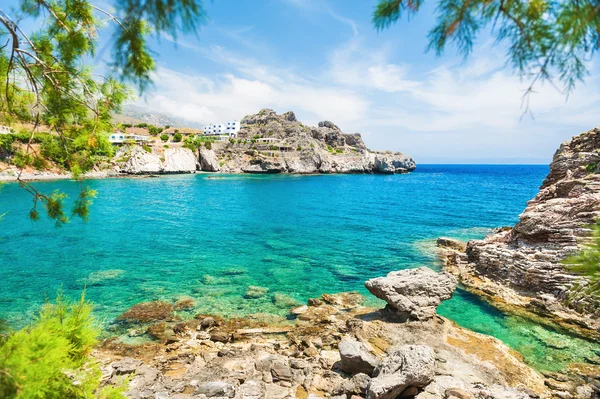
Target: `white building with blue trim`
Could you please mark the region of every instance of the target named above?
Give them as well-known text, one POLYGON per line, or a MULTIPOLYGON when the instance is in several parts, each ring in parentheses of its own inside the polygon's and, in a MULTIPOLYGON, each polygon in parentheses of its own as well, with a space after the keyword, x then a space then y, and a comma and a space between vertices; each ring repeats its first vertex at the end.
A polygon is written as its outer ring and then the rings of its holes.
POLYGON ((226 135, 230 137, 236 137, 240 129, 240 123, 237 121, 232 121, 225 123, 221 123, 204 126, 203 130, 203 134, 208 135, 226 135))

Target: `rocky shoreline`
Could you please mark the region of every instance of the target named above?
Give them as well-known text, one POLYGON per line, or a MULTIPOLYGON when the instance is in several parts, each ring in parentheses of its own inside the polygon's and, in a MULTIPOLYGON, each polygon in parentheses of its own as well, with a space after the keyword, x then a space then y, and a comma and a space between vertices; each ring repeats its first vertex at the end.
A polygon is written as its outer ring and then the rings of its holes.
POLYGON ((600 219, 600 129, 596 128, 577 136, 561 145, 554 156, 549 173, 536 197, 527 203, 527 207, 519 217, 520 221, 513 227, 502 228, 482 240, 474 240, 464 244, 448 239, 438 241, 446 269, 457 277, 471 291, 486 298, 492 303, 506 311, 525 314, 530 313, 539 320, 547 319, 584 336, 600 340, 600 305, 597 298, 585 292, 584 288, 590 283, 587 277, 572 273, 565 267, 564 259, 582 249, 591 231, 590 226, 600 219))
POLYGON ((125 345, 116 338, 105 340, 94 356, 103 364, 104 384, 116 384, 129 377, 127 396, 134 398, 174 398, 178 399, 205 398, 295 398, 380 399, 407 398, 429 399, 440 398, 464 399, 475 398, 538 398, 563 397, 589 399, 598 388, 586 373, 576 366, 567 374, 541 374, 524 364, 521 356, 496 339, 467 330, 435 314, 435 306, 452 294, 457 282, 451 275, 422 268, 397 272, 366 283, 370 290, 388 301, 388 306, 381 310, 361 306, 363 299, 358 293, 325 294, 289 311, 294 321, 267 323, 251 319, 225 319, 215 316, 200 314, 187 321, 177 320, 161 303, 147 303, 134 306, 119 319, 131 328, 140 328, 140 321, 157 341, 138 346, 125 345))
POLYGON ((292 321, 262 322, 252 318, 226 320, 217 316, 200 314, 185 322, 172 315, 172 308, 161 302, 140 303, 124 313, 119 321, 132 329, 146 329, 157 341, 135 346, 124 344, 116 338, 105 340, 94 356, 101 362, 105 384, 117 384, 128 378, 128 398, 233 398, 256 399, 294 398, 379 399, 408 398, 428 399, 515 398, 590 398, 600 390, 600 366, 576 364, 563 373, 540 373, 527 366, 520 355, 495 338, 467 330, 435 314, 436 305, 451 296, 457 282, 453 275, 420 268, 391 273, 387 276, 368 281, 366 285, 371 292, 389 302, 385 309, 373 309, 362 305, 363 298, 357 293, 326 294, 309 300, 307 304, 289 310, 292 321))

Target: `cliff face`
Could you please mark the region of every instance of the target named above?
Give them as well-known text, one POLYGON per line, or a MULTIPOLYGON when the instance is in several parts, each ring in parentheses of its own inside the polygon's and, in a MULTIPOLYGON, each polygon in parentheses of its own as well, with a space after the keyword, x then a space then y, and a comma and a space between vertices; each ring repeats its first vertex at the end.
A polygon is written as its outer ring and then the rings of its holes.
POLYGON ((598 313, 598 305, 591 296, 580 295, 574 299, 570 294, 574 285, 586 283, 585 279, 568 272, 561 261, 580 248, 590 233, 589 226, 600 218, 600 127, 579 135, 562 144, 554 156, 549 173, 536 197, 529 202, 525 210, 519 217, 520 221, 512 228, 504 229, 481 240, 469 242, 466 249, 468 268, 478 276, 511 288, 521 294, 549 303, 569 298, 569 305, 574 308, 598 313))
POLYGON ((257 114, 246 116, 241 122, 241 127, 238 137, 243 143, 229 144, 223 148, 214 149, 220 161, 222 173, 294 173, 298 174, 321 173, 404 173, 415 170, 416 164, 412 158, 400 153, 369 151, 359 134, 344 134, 334 123, 327 121, 320 122, 318 127, 309 127, 296 120, 294 113, 290 111, 280 116, 270 109, 264 109, 257 114))

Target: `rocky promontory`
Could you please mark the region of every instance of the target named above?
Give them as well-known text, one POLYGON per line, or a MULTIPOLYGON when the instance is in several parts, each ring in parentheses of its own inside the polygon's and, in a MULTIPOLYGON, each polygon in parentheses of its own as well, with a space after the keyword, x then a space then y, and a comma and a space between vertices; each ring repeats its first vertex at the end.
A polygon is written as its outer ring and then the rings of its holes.
POLYGON ((281 115, 269 109, 263 109, 258 114, 246 116, 241 122, 241 127, 237 137, 221 141, 214 141, 202 145, 194 152, 190 151, 191 144, 155 142, 143 147, 122 147, 114 159, 115 168, 122 173, 131 174, 192 173, 196 171, 230 173, 259 173, 263 174, 286 173, 295 174, 364 173, 392 174, 410 172, 416 168, 416 162, 410 157, 398 152, 369 150, 358 133, 348 134, 344 133, 331 121, 320 121, 317 127, 306 126, 297 120, 293 112, 288 112, 281 115))
POLYGON ((535 198, 530 201, 514 227, 503 228, 481 240, 471 240, 463 251, 458 244, 446 239, 442 242, 448 269, 460 277, 462 282, 476 291, 495 300, 522 307, 565 323, 590 329, 594 336, 600 336, 600 308, 597 297, 584 291, 588 281, 586 277, 571 272, 564 263, 565 259, 580 250, 590 237, 591 227, 600 217, 600 127, 581 134, 562 144, 555 154, 548 174, 535 198))

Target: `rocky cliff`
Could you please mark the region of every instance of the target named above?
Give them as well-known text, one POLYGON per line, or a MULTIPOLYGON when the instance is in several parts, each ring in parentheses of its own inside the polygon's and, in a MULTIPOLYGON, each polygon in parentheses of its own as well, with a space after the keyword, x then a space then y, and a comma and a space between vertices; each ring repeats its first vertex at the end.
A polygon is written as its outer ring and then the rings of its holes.
MULTIPOLYGON (((324 173, 404 173, 414 170, 416 165, 413 159, 401 153, 369 151, 359 134, 344 134, 334 123, 327 121, 320 122, 317 127, 309 127, 298 121, 292 111, 280 115, 269 109, 263 109, 258 114, 246 116, 241 122, 241 129, 235 143, 230 143, 223 148, 216 149, 215 153, 219 160, 221 171, 227 173, 290 173, 301 174, 324 173)), ((213 165, 208 169, 214 169, 213 165)))
POLYGON ((514 227, 501 229, 484 239, 468 242, 465 255, 450 259, 455 271, 463 276, 463 281, 509 301, 550 312, 577 323, 600 330, 600 323, 593 318, 583 318, 565 309, 562 304, 581 313, 600 314, 597 298, 578 294, 578 289, 587 284, 586 278, 568 272, 562 261, 582 247, 590 233, 590 225, 600 218, 600 127, 579 135, 562 144, 555 154, 548 174, 535 198, 530 201, 514 227))

